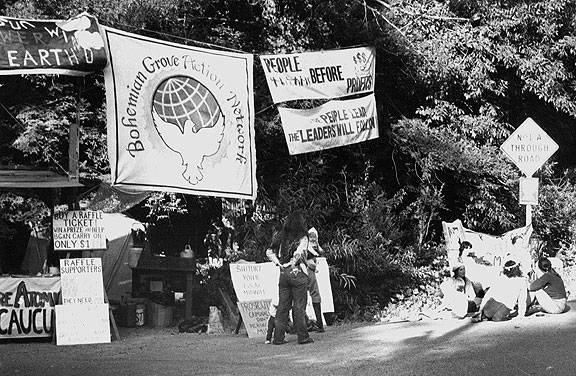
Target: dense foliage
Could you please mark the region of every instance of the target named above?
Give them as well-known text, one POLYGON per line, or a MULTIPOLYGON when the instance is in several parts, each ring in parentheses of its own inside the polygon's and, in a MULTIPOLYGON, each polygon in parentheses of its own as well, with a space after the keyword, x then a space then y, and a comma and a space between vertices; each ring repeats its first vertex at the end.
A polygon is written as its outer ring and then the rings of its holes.
MULTIPOLYGON (((62 0, 54 1, 12 0, 0 5, 0 14, 25 18, 67 18, 84 9, 97 16, 102 24, 162 39, 204 46, 215 45, 258 54, 327 49, 366 44, 377 47, 376 97, 378 104, 380 139, 361 144, 297 156, 288 156, 277 111, 271 101, 260 66, 255 69, 256 137, 259 190, 255 208, 260 208, 242 227, 246 257, 261 261, 275 223, 293 209, 306 209, 311 224, 318 229, 330 263, 337 306, 342 313, 358 314, 358 308, 382 305, 410 286, 419 286, 435 279, 443 261, 441 222, 462 219, 466 227, 496 235, 524 224, 524 209, 518 203, 518 171, 498 149, 510 132, 530 116, 562 146, 552 162, 535 175, 540 177, 540 204, 534 212, 535 232, 549 247, 571 259, 576 238, 575 216, 574 155, 569 149, 576 139, 570 127, 576 116, 574 76, 576 68, 576 6, 569 0, 515 1, 476 0, 332 1, 299 0, 207 1, 179 0, 62 0)), ((63 77, 2 77, 0 128, 2 162, 44 166, 62 172, 67 165, 66 127, 76 119, 79 104, 81 127, 81 176, 86 182, 103 180, 108 172, 106 156, 104 87, 101 73, 80 80, 63 77)), ((176 196, 166 201, 157 195, 148 200, 149 217, 163 220, 186 209, 176 196)))

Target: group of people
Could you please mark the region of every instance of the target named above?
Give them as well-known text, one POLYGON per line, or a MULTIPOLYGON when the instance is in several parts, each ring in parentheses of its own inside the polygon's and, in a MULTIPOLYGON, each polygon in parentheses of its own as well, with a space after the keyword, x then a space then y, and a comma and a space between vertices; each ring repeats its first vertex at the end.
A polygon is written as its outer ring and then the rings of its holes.
POLYGON ((553 267, 551 261, 545 257, 541 257, 533 271, 527 276, 523 276, 519 263, 513 260, 508 260, 504 265, 500 275, 489 288, 484 289, 480 283, 473 281, 466 277, 466 268, 461 262, 454 265, 452 269, 452 276, 448 278, 441 284, 440 289, 443 296, 443 304, 441 308, 450 311, 453 316, 461 319, 470 315, 475 323, 485 320, 498 321, 505 321, 515 318, 521 318, 539 312, 558 314, 566 310, 567 295, 564 283, 561 277, 553 267))
POLYGON ((268 259, 280 268, 280 272, 278 284, 279 290, 277 301, 273 300, 266 342, 278 345, 286 343, 285 336, 289 321, 289 314, 292 310, 293 325, 299 344, 308 344, 314 342, 309 334, 306 313, 308 290, 311 297, 316 319, 316 332, 324 332, 320 295, 316 278, 317 266, 316 259, 321 251, 318 241, 318 232, 313 228, 309 230, 302 212, 296 211, 287 216, 280 231, 274 235, 271 244, 266 252, 268 259))

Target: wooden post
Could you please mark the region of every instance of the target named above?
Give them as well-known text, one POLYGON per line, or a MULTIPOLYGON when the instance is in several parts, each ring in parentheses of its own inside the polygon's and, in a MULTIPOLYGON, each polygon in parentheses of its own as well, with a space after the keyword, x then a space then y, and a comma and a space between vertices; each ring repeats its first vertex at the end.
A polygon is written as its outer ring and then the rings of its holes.
POLYGON ((69 180, 77 182, 79 177, 79 129, 80 123, 81 101, 81 92, 80 77, 76 83, 77 93, 77 106, 76 121, 70 125, 69 132, 69 151, 68 155, 69 159, 69 180))
POLYGON ((530 225, 532 222, 532 205, 530 204, 526 204, 526 218, 525 220, 526 226, 530 225))
POLYGON ((185 304, 185 319, 191 319, 192 317, 192 309, 193 289, 194 273, 190 272, 189 271, 186 275, 186 281, 185 304))

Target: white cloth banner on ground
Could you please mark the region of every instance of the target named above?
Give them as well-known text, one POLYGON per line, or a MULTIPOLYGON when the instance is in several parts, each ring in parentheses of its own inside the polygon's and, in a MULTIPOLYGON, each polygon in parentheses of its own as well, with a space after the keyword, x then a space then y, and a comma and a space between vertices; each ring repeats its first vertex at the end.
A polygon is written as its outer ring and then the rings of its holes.
POLYGON ((55 312, 54 308, 59 299, 61 286, 59 277, 46 278, 40 277, 28 277, 26 278, 0 278, 0 339, 31 337, 48 337, 52 335, 55 312))
POLYGON ((375 98, 373 94, 358 99, 331 101, 319 107, 303 110, 278 107, 289 152, 292 155, 310 152, 358 143, 379 137, 375 98))
MULTIPOLYGON (((500 273, 505 263, 509 260, 513 260, 519 263, 524 275, 532 268, 532 262, 530 244, 530 240, 533 230, 531 225, 514 229, 498 236, 477 232, 463 227, 460 220, 449 223, 443 222, 444 233, 446 244, 457 245, 463 241, 471 242, 472 248, 464 251, 460 261, 466 266, 466 275, 473 281, 481 282, 484 287, 490 286, 492 282, 500 273), (446 229, 456 229, 461 228, 462 232, 454 231, 446 232, 446 229)), ((448 259, 451 267, 458 262, 458 248, 448 248, 448 259)))
POLYGON ((104 71, 107 97, 107 114, 108 148, 113 185, 143 190, 169 191, 200 195, 248 199, 256 199, 253 87, 253 55, 204 49, 158 40, 103 27, 103 33, 110 63, 104 71))
POLYGON ((278 103, 291 100, 302 99, 326 99, 342 97, 354 94, 369 93, 373 92, 375 79, 375 49, 371 47, 358 47, 347 49, 275 55, 261 55, 260 59, 274 103, 278 103))
MULTIPOLYGON (((249 337, 254 338, 265 336, 271 301, 277 304, 278 296, 279 268, 271 262, 265 263, 230 263, 231 278, 238 302, 238 307, 241 314, 249 337)), ((317 260, 317 267, 318 273, 316 273, 321 300, 321 306, 322 312, 334 312, 334 307, 327 260, 320 256, 317 260)), ((309 293, 306 312, 310 318, 315 318, 310 296, 309 293)))

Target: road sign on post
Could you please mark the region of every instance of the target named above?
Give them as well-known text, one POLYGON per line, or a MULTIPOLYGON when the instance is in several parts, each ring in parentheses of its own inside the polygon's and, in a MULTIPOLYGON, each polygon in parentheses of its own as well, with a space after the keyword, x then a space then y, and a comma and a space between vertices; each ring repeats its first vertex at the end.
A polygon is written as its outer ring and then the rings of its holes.
POLYGON ((527 118, 508 138, 501 146, 500 148, 516 165, 527 177, 531 177, 559 148, 558 144, 551 138, 546 133, 539 125, 530 118, 527 118))
MULTIPOLYGON (((557 143, 547 135, 545 131, 539 127, 537 123, 530 118, 527 118, 508 138, 501 146, 500 148, 516 165, 529 179, 557 150, 559 147, 557 143)), ((526 202, 526 226, 532 223, 532 205, 526 202)))

